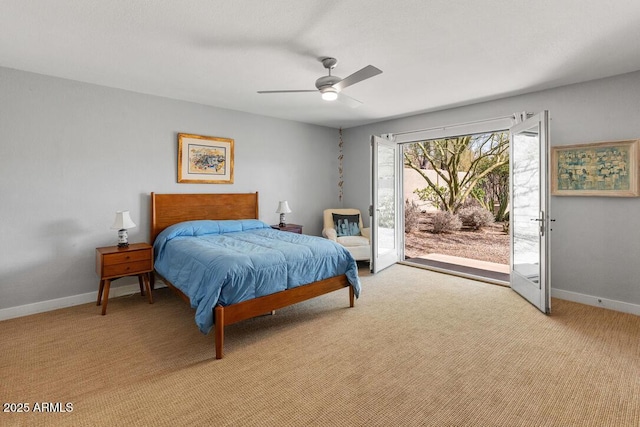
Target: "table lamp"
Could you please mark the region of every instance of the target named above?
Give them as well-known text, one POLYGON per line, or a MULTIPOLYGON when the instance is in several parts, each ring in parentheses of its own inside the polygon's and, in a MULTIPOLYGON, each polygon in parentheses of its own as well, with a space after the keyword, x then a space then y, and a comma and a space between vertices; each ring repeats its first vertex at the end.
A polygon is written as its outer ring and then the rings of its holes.
POLYGON ((292 212, 289 206, 287 201, 279 201, 279 204, 277 210, 275 212, 280 214, 280 221, 279 226, 282 227, 286 226, 285 219, 285 215, 286 213, 290 213, 292 212))
POLYGON ((115 221, 111 228, 112 229, 118 229, 118 247, 125 247, 129 246, 128 239, 128 234, 127 229, 136 227, 135 223, 131 220, 130 216, 129 211, 117 211, 115 221))

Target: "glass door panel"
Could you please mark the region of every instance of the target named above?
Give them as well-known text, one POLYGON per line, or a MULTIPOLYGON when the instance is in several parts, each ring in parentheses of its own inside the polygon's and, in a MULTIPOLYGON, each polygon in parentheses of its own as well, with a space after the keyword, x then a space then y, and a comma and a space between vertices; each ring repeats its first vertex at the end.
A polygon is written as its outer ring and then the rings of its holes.
POLYGON ((550 313, 550 278, 548 264, 549 255, 548 222, 549 203, 548 182, 548 112, 544 111, 511 128, 511 153, 510 157, 511 183, 511 210, 510 214, 511 246, 511 287, 544 313, 550 313))

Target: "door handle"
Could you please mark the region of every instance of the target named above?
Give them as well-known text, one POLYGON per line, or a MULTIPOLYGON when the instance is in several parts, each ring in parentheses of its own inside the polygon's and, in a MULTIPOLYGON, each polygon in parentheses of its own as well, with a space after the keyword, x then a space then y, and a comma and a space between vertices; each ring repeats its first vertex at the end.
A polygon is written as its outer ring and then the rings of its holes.
POLYGON ((543 211, 541 211, 540 214, 540 218, 531 218, 530 221, 535 221, 540 222, 539 229, 539 233, 542 238, 544 236, 545 220, 545 215, 543 211))

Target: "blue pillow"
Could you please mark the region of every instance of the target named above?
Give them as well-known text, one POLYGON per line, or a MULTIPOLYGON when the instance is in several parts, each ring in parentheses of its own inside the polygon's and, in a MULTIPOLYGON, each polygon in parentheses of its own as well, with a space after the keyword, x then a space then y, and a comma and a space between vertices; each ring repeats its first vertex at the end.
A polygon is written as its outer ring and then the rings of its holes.
POLYGON ((359 226, 360 218, 360 214, 350 215, 345 215, 333 213, 333 218, 334 226, 337 232, 337 237, 350 236, 360 236, 361 232, 359 226))

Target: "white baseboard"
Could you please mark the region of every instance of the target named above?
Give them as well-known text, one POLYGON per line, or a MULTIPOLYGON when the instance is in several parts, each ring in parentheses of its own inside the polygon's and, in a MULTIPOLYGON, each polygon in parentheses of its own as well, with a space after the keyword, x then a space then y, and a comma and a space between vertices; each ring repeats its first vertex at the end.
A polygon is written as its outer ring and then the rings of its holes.
MULTIPOLYGON (((0 321, 59 309, 91 302, 96 303, 98 291, 77 295, 34 303, 10 308, 0 309, 0 321)), ((109 297, 111 298, 134 294, 140 292, 139 284, 135 284, 120 286, 111 288, 109 297)), ((155 284, 155 289, 167 287, 162 281, 156 279, 155 284)))
MULTIPOLYGON (((0 309, 0 321, 44 312, 97 301, 97 291, 78 295, 45 301, 14 307, 4 309, 0 309)), ((587 295, 574 292, 556 289, 552 289, 551 293, 552 297, 598 307, 610 309, 616 311, 628 313, 640 316, 640 305, 634 304, 587 295)), ((134 294, 139 292, 139 284, 133 284, 111 288, 110 293, 110 298, 134 294)), ((167 286, 160 280, 156 280, 155 288, 162 288, 167 286)))
POLYGON ((579 303, 592 306, 604 308, 616 311, 628 313, 640 316, 640 305, 634 304, 587 295, 574 292, 555 289, 551 289, 551 295, 552 297, 579 303))

